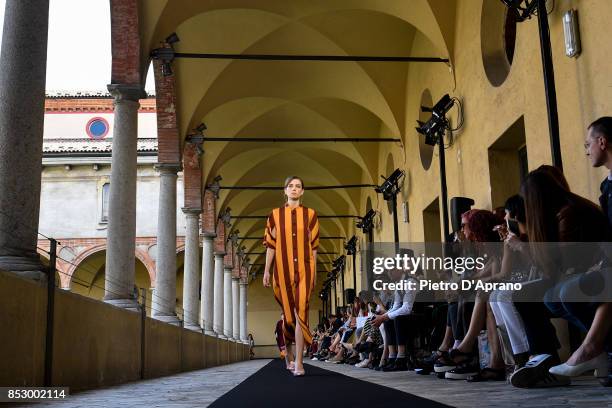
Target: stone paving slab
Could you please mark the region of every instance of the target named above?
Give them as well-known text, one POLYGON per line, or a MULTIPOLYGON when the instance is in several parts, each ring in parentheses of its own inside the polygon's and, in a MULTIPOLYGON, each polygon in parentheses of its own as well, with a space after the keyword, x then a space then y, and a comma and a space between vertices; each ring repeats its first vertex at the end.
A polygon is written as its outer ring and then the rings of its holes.
MULTIPOLYGON (((466 407, 499 407, 516 408, 520 407, 563 408, 575 407, 586 408, 603 408, 612 407, 612 388, 603 388, 593 377, 581 377, 572 381, 572 386, 543 389, 517 389, 508 384, 501 382, 469 383, 462 381, 439 380, 433 376, 421 376, 411 372, 384 373, 343 365, 307 360, 306 363, 366 381, 389 387, 460 408, 466 407)), ((269 359, 254 360, 148 380, 135 382, 102 389, 86 391, 71 395, 67 400, 28 405, 26 406, 99 407, 205 407, 236 386, 267 364, 269 359)))
POLYGON ((335 364, 309 360, 305 363, 366 381, 390 387, 419 396, 460 408, 485 407, 502 407, 515 408, 519 407, 566 408, 570 407, 591 408, 605 408, 612 407, 612 387, 602 387, 594 377, 581 377, 572 380, 572 385, 567 387, 544 388, 538 389, 518 389, 505 382, 492 382, 470 383, 459 381, 437 379, 434 375, 424 376, 418 375, 413 372, 392 372, 384 373, 343 364, 335 364))
POLYGON ((119 407, 206 407, 260 369, 270 361, 262 359, 248 361, 222 366, 188 372, 170 376, 129 383, 103 389, 91 390, 73 394, 67 400, 33 404, 21 406, 48 406, 100 408, 119 407))

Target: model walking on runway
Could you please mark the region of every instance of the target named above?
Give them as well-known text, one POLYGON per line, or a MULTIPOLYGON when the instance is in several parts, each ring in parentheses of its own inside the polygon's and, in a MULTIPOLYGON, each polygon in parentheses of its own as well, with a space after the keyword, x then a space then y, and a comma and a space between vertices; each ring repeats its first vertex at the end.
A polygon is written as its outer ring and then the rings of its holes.
POLYGON ((284 186, 285 206, 272 210, 268 218, 264 236, 264 244, 267 248, 263 285, 270 288, 272 282, 275 298, 281 307, 284 314, 283 332, 285 339, 287 369, 291 370, 294 376, 303 376, 305 373, 303 365, 303 346, 312 344, 312 336, 308 324, 309 303, 311 294, 316 282, 316 256, 319 243, 319 225, 316 211, 301 205, 301 198, 304 193, 304 183, 300 177, 292 176, 286 179, 284 186), (290 347, 295 341, 295 361, 290 347))

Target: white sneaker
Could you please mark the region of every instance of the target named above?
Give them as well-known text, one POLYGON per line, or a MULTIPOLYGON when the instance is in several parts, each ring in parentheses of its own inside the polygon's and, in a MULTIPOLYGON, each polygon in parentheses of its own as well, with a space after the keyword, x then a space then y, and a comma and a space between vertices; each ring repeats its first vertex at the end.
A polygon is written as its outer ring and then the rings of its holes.
POLYGON ((366 368, 370 361, 369 359, 365 359, 359 363, 355 364, 355 367, 362 368, 366 368))

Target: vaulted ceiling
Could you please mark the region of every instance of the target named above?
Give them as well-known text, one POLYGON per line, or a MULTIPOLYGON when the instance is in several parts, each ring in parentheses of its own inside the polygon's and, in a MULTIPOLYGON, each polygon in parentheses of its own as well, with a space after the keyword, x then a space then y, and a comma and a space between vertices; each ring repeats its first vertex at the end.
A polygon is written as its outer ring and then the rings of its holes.
MULTIPOLYGON (((207 125, 206 137, 267 137, 284 138, 335 137, 403 137, 407 126, 405 112, 409 63, 269 61, 190 59, 179 58, 173 62, 177 91, 177 110, 179 130, 183 138, 202 121, 207 125)), ((177 53, 201 53, 323 55, 416 56, 452 58, 455 0, 197 0, 140 0, 142 72, 146 72, 149 63, 148 56, 169 34, 176 32, 181 40, 173 46, 177 53), (414 55, 416 43, 428 45, 429 55, 414 55)), ((378 184, 381 166, 378 143, 263 143, 205 142, 202 163, 204 183, 208 185, 217 174, 223 177, 222 186, 280 186, 287 175, 298 175, 304 178, 306 187, 345 184, 378 184)), ((233 215, 263 215, 283 203, 280 191, 242 190, 222 190, 217 208, 231 207, 233 215)), ((322 215, 346 214, 363 215, 365 206, 359 189, 312 190, 305 195, 305 205, 316 209, 322 215)), ((343 218, 321 221, 322 236, 347 236, 355 220, 343 218)), ((242 235, 258 236, 263 234, 264 220, 236 220, 242 235)), ((341 251, 340 241, 323 240, 322 251, 341 251)), ((244 241, 249 251, 261 244, 257 241, 244 241)))

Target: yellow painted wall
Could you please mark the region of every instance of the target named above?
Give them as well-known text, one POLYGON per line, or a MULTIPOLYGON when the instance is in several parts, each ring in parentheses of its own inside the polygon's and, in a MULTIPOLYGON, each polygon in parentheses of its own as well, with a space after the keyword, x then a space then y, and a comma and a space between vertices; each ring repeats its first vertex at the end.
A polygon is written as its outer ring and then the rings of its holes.
MULTIPOLYGON (((141 317, 139 313, 118 308, 102 302, 56 288, 55 297, 53 368, 53 384, 57 386, 67 386, 74 390, 95 388, 141 379, 141 317)), ((0 359, 2 366, 0 373, 0 384, 7 386, 43 386, 46 326, 47 292, 45 284, 23 279, 11 273, 0 271, 0 359)), ((144 374, 147 379, 184 371, 214 366, 240 360, 248 359, 248 346, 214 338, 147 318, 144 332, 145 355, 144 374)))

